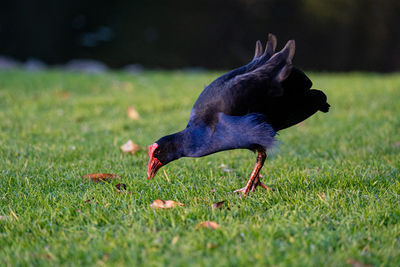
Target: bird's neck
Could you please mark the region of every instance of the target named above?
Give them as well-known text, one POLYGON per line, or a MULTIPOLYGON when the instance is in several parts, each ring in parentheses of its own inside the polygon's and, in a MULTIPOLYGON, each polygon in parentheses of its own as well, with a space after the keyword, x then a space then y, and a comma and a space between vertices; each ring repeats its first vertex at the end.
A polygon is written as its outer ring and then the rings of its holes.
POLYGON ((198 127, 200 126, 192 127, 188 126, 188 127, 181 131, 168 136, 170 144, 170 147, 174 148, 173 152, 176 158, 185 157, 199 157, 216 152, 214 151, 210 151, 209 146, 210 138, 212 134, 210 129, 207 127, 198 127))
POLYGON ((204 124, 202 125, 197 125, 194 127, 188 127, 180 133, 182 134, 180 141, 183 151, 182 157, 200 157, 224 150, 229 149, 226 145, 223 138, 219 138, 221 133, 220 134, 220 129, 216 128, 214 129, 204 124))
POLYGON ((173 154, 175 159, 178 159, 182 157, 185 157, 185 151, 184 144, 183 140, 185 140, 186 133, 185 130, 183 130, 165 137, 168 137, 170 143, 169 148, 170 146, 170 153, 172 153, 173 154))
POLYGON ((185 129, 179 132, 166 136, 169 138, 170 146, 174 155, 174 160, 183 157, 200 157, 214 153, 222 150, 231 149, 231 147, 225 143, 223 138, 219 138, 219 131, 215 131, 209 127, 204 125, 200 126, 196 124, 196 127, 191 127, 189 126, 185 129))

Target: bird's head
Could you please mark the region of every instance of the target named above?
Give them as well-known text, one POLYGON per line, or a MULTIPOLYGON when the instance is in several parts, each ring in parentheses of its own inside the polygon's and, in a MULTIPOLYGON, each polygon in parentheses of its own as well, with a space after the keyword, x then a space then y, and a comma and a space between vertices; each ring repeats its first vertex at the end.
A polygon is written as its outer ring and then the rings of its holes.
POLYGON ((148 153, 149 155, 149 161, 147 171, 147 175, 148 179, 153 179, 159 169, 170 162, 179 158, 182 156, 181 149, 182 151, 182 144, 178 134, 175 134, 163 137, 149 147, 148 153))

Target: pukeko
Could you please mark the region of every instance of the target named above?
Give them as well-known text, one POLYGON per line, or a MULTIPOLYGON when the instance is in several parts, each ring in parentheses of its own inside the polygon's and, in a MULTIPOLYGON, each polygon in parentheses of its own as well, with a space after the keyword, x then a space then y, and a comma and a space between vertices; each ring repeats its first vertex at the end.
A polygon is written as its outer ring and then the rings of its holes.
POLYGON ((254 58, 251 62, 244 66, 226 73, 214 81, 204 89, 193 106, 188 123, 185 129, 176 133, 162 137, 149 147, 149 160, 147 172, 148 179, 152 179, 160 168, 172 161, 184 157, 200 157, 221 151, 235 149, 247 149, 257 152, 256 164, 245 187, 235 191, 247 195, 249 191, 254 191, 258 185, 268 190, 272 190, 260 181, 260 171, 266 158, 266 150, 273 146, 277 132, 303 121, 318 111, 328 112, 330 106, 327 102, 327 97, 322 91, 311 89, 312 83, 305 73, 291 64, 295 51, 295 40, 290 40, 281 51, 275 53, 276 43, 276 36, 269 34, 264 52, 261 42, 257 40, 254 58))

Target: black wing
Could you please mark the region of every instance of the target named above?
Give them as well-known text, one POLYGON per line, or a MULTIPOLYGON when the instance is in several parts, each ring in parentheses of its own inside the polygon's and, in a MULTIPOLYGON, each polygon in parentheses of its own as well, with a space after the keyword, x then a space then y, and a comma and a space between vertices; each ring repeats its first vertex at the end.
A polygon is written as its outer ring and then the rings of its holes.
POLYGON ((261 42, 258 40, 256 44, 254 57, 252 61, 246 65, 233 70, 221 76, 211 83, 209 86, 214 87, 222 86, 226 82, 230 80, 236 76, 252 71, 266 63, 272 56, 274 54, 277 43, 277 40, 274 34, 268 34, 268 40, 266 44, 265 50, 263 53, 263 48, 261 42))
POLYGON ((260 113, 266 116, 267 120, 277 131, 288 127, 301 121, 310 116, 318 110, 326 109, 326 107, 321 107, 326 101, 326 97, 322 92, 316 93, 315 90, 310 90, 312 83, 302 71, 293 67, 291 62, 294 55, 295 47, 294 41, 289 41, 283 49, 271 57, 276 44, 276 39, 270 34, 265 53, 261 55, 261 44, 257 41, 255 57, 248 65, 230 72, 222 76, 205 88, 194 105, 188 127, 192 123, 202 122, 207 124, 212 127, 218 122, 218 113, 222 113, 234 116, 240 116, 252 113, 260 113))

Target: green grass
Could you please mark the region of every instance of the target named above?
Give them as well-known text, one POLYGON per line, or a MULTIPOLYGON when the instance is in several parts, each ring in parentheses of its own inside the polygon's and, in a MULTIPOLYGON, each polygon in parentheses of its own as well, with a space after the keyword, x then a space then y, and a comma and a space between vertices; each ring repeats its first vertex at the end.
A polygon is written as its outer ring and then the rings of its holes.
POLYGON ((280 148, 269 157, 262 172, 265 182, 277 190, 272 193, 259 190, 244 200, 230 192, 244 186, 255 161, 255 154, 244 150, 228 151, 198 159, 181 159, 163 168, 171 181, 166 179, 162 169, 153 181, 146 180, 147 150, 130 156, 122 153, 118 147, 130 139, 143 146, 151 144, 162 136, 184 128, 194 102, 204 86, 217 77, 218 73, 149 72, 131 76, 119 72, 99 76, 57 72, 33 73, 15 71, 0 73, 0 266, 30 265, 51 266, 57 265, 156 266, 223 266, 340 266, 361 264, 377 266, 398 266, 400 256, 400 75, 354 74, 311 74, 315 88, 324 89, 332 106, 328 114, 319 113, 298 126, 283 131, 279 134, 280 148), (83 174, 100 172, 115 173, 123 178, 109 183, 93 183, 80 178, 83 174), (154 210, 149 206, 156 198, 177 200, 187 205, 169 210, 154 210), (196 224, 210 219, 222 225, 218 230, 195 229, 196 224), (125 109, 132 104, 142 116, 138 121, 128 120, 125 109), (230 209, 212 210, 210 204, 225 199, 230 209), (114 184, 124 182, 132 194, 118 194, 114 184), (225 172, 220 164, 225 164, 231 171, 225 172))

